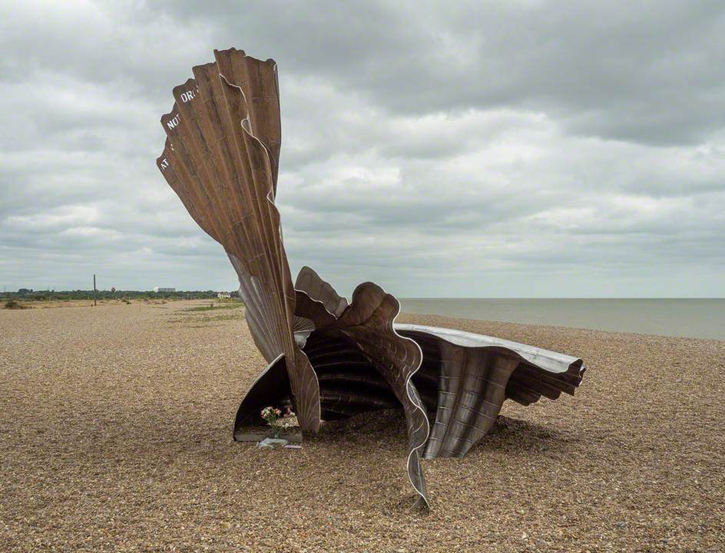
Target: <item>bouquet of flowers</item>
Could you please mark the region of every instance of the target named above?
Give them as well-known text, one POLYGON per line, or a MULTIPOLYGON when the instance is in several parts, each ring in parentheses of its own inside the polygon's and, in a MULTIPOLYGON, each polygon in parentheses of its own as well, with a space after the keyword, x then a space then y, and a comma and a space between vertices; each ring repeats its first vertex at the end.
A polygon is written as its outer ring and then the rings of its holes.
POLYGON ((278 438, 282 430, 292 427, 296 424, 296 418, 294 413, 288 406, 283 416, 283 414, 281 410, 272 406, 267 406, 260 413, 261 417, 268 423, 272 430, 275 438, 278 438))

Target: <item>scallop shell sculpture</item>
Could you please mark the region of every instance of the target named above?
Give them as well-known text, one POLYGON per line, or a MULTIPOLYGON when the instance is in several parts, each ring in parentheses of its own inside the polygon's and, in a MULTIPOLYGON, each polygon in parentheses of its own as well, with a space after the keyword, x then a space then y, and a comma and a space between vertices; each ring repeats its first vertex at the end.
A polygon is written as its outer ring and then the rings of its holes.
POLYGON ((259 350, 269 364, 243 398, 234 423, 235 437, 243 428, 261 425, 260 409, 268 405, 292 405, 304 432, 317 432, 324 421, 347 418, 366 411, 401 408, 405 414, 408 443, 406 464, 409 480, 418 495, 418 504, 429 505, 420 458, 461 457, 492 427, 506 398, 527 406, 543 396, 554 400, 563 392, 573 395, 586 369, 581 359, 513 342, 450 329, 394 323, 400 308, 398 300, 370 281, 357 286, 350 303, 307 266, 301 270, 293 286, 282 237, 280 215, 275 203, 281 141, 279 90, 275 61, 261 61, 235 49, 214 52, 214 62, 192 68, 194 78, 173 89, 174 105, 160 120, 168 138, 156 165, 198 225, 224 248, 237 274, 249 329, 259 350))

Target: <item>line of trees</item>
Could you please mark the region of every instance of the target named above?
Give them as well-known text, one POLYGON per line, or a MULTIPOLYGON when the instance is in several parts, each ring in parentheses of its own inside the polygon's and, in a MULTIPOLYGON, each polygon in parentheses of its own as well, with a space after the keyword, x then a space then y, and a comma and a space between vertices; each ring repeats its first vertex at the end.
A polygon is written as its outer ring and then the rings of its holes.
MULTIPOLYGON (((12 299, 34 301, 42 300, 59 301, 82 300, 92 300, 95 296, 98 300, 119 299, 166 299, 170 300, 193 299, 208 299, 217 298, 218 292, 213 290, 199 291, 186 291, 164 292, 121 290, 100 290, 95 293, 91 290, 55 291, 36 291, 29 289, 20 289, 20 291, 0 293, 0 298, 7 300, 12 299)), ((231 292, 232 298, 238 297, 236 292, 231 292)))

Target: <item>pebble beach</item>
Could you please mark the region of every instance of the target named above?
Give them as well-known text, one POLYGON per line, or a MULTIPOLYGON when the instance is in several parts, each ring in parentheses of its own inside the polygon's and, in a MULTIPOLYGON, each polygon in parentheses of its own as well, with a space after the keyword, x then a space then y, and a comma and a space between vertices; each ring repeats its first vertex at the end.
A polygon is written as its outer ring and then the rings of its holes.
POLYGON ((402 411, 372 412, 326 428, 318 435, 305 437, 301 449, 264 449, 231 440, 234 415, 244 393, 266 365, 250 337, 241 307, 192 310, 210 302, 122 302, 0 311, 0 551, 397 551, 725 551, 725 342, 402 314, 397 322, 447 326, 534 345, 583 358, 588 368, 577 394, 525 407, 506 401, 499 423, 465 458, 422 461, 432 505, 429 512, 408 511, 414 495, 405 472, 406 436, 402 411))

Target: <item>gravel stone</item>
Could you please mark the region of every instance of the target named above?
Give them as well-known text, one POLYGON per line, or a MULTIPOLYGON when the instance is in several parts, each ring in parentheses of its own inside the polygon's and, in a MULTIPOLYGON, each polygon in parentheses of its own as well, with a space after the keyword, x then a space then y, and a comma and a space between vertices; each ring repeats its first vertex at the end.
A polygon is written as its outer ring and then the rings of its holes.
POLYGON ((422 462, 433 506, 428 514, 408 510, 414 499, 405 474, 406 432, 401 411, 375 412, 324 427, 318 436, 306 436, 302 449, 258 449, 254 443, 232 442, 232 422, 241 398, 265 365, 247 330, 242 310, 188 312, 189 307, 209 302, 107 303, 97 305, 0 312, 0 551, 189 551, 725 551, 725 401, 725 342, 401 314, 398 321, 456 328, 510 339, 582 357, 589 367, 577 396, 541 401, 527 408, 507 401, 495 429, 462 460, 440 459, 422 462))

